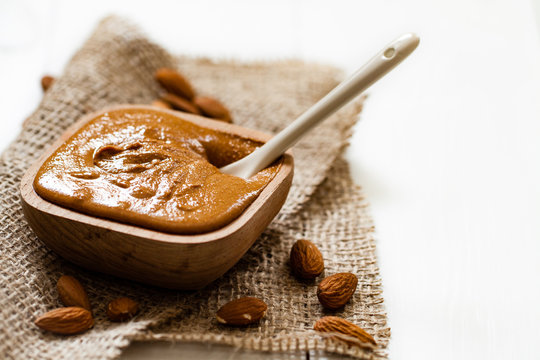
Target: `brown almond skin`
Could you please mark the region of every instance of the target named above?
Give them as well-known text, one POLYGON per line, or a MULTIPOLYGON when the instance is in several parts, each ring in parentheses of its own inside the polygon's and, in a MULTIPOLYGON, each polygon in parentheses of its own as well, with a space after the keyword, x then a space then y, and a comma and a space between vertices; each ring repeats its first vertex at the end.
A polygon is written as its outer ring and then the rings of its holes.
POLYGON ((216 314, 217 321, 223 324, 237 326, 244 326, 256 323, 266 315, 267 305, 262 300, 252 297, 244 297, 232 301, 226 304, 219 309, 216 314))
POLYGON ((324 260, 321 253, 314 243, 308 240, 297 240, 291 249, 290 256, 290 264, 293 275, 301 279, 314 279, 322 273, 324 269, 324 260))
POLYGON ((196 96, 193 101, 196 106, 201 110, 202 114, 208 117, 227 122, 232 124, 232 119, 229 111, 222 103, 215 99, 210 97, 196 96))
POLYGON ((88 296, 84 288, 78 280, 72 276, 64 275, 59 278, 57 285, 57 290, 60 298, 62 302, 65 306, 76 306, 81 307, 91 312, 91 306, 89 301, 88 296))
POLYGON ((350 273, 339 273, 327 277, 320 282, 317 291, 317 296, 320 302, 325 308, 333 310, 343 307, 351 298, 357 288, 358 280, 354 274, 350 273))
POLYGON ((201 115, 200 110, 190 101, 178 96, 171 93, 166 93, 161 96, 161 99, 170 105, 174 109, 194 114, 201 115))
POLYGON ((155 72, 154 76, 157 82, 167 91, 176 95, 184 98, 188 100, 192 100, 196 94, 188 80, 183 77, 180 73, 173 69, 167 68, 160 68, 155 72))
POLYGON ((156 107, 168 109, 172 109, 172 106, 168 103, 162 100, 156 99, 151 104, 151 105, 156 107))
POLYGON ((114 322, 121 322, 126 321, 130 319, 138 313, 139 309, 138 303, 131 299, 126 297, 122 297, 111 301, 107 306, 107 315, 110 320, 114 322))
POLYGON ((46 75, 42 77, 41 81, 41 85, 44 92, 45 92, 48 90, 55 80, 55 78, 51 76, 47 75, 46 75))
POLYGON ((91 313, 87 310, 80 307, 66 307, 60 308, 45 313, 35 320, 35 324, 42 329, 48 331, 58 334, 69 335, 77 334, 85 331, 93 327, 94 323, 91 313))
POLYGON ((371 335, 358 326, 344 319, 333 316, 326 316, 317 321, 314 325, 314 330, 325 333, 329 332, 332 333, 338 333, 346 335, 346 336, 358 339, 360 343, 334 335, 332 338, 339 340, 351 345, 361 345, 363 344, 378 345, 371 335))

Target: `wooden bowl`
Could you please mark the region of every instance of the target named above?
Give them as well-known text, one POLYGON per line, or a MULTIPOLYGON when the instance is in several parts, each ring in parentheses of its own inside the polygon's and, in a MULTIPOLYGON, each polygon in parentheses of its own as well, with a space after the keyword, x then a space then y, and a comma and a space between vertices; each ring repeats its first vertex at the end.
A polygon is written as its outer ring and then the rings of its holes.
POLYGON ((33 181, 41 165, 55 150, 88 121, 108 111, 127 108, 150 109, 169 113, 203 127, 263 142, 268 140, 270 136, 260 132, 190 114, 141 105, 126 105, 107 108, 97 113, 86 115, 69 128, 27 171, 21 181, 21 200, 26 219, 38 237, 51 249, 66 259, 85 268, 157 286, 175 289, 196 289, 201 288, 221 276, 241 258, 277 214, 284 203, 291 185, 293 174, 293 156, 289 153, 285 154, 280 170, 249 207, 235 220, 221 229, 197 235, 179 235, 161 232, 80 213, 54 204, 43 199, 34 191, 33 181))

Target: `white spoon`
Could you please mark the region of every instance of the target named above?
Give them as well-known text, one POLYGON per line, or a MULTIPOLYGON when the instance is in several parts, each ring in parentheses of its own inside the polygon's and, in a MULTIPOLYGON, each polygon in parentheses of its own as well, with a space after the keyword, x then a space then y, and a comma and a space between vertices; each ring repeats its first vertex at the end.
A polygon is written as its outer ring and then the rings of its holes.
POLYGON ((224 173, 233 175, 247 179, 269 165, 296 143, 310 130, 354 98, 382 77, 413 52, 419 43, 419 37, 412 33, 403 35, 388 45, 351 76, 341 83, 293 122, 262 146, 247 156, 220 169, 224 173))

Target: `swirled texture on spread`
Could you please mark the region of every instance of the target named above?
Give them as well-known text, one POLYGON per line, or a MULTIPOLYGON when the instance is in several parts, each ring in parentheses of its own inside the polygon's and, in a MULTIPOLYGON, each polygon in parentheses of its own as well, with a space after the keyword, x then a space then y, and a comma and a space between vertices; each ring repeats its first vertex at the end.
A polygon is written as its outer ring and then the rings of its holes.
POLYGON ((56 204, 89 214, 166 232, 189 234, 208 232, 224 226, 239 216, 278 172, 280 162, 276 163, 247 180, 219 172, 218 168, 246 156, 261 144, 256 141, 202 127, 164 112, 138 109, 127 109, 110 111, 88 122, 52 154, 40 168, 34 182, 34 188, 41 197, 56 204))

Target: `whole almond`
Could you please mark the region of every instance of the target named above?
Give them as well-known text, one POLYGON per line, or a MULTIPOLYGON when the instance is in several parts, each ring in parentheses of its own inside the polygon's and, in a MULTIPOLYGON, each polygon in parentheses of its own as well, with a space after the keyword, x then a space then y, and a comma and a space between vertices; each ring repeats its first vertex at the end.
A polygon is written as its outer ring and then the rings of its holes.
POLYGON ((65 308, 60 308, 47 312, 35 320, 35 324, 42 329, 58 334, 69 335, 80 333, 85 331, 93 327, 94 323, 91 313, 87 310, 80 307, 63 307, 65 308))
POLYGON ((168 109, 172 109, 172 106, 168 103, 162 100, 156 99, 150 104, 153 106, 168 109))
POLYGON ((202 113, 199 110, 196 105, 195 105, 190 101, 178 96, 171 93, 166 93, 161 96, 162 100, 171 105, 172 108, 178 110, 199 115, 202 113))
POLYGON ((163 88, 169 92, 187 99, 192 100, 195 94, 191 85, 180 73, 173 69, 167 68, 160 68, 155 72, 154 76, 156 80, 163 88))
POLYGON ((210 97, 197 96, 193 99, 194 104, 198 107, 205 116, 231 123, 232 119, 229 111, 222 103, 215 99, 210 97))
POLYGON ((57 290, 60 298, 62 302, 65 306, 76 306, 81 307, 91 312, 91 306, 87 294, 85 290, 79 281, 75 277, 64 275, 60 277, 57 283, 57 290))
POLYGON ((48 90, 55 80, 55 78, 51 76, 47 75, 46 75, 42 77, 41 81, 41 85, 44 92, 48 90))
POLYGON ((314 243, 308 240, 297 240, 291 248, 290 257, 290 263, 293 274, 297 277, 303 279, 313 279, 320 275, 324 269, 324 261, 321 253, 314 243))
POLYGON ((253 297, 244 297, 232 301, 224 305, 218 310, 216 315, 218 322, 229 325, 242 326, 252 324, 257 322, 264 317, 268 306, 261 300, 253 297))
POLYGON ((350 299, 354 293, 357 287, 358 281, 355 275, 350 273, 339 273, 327 277, 320 282, 317 291, 317 296, 321 304, 326 308, 334 310, 343 307, 350 299))
POLYGON ((110 320, 114 322, 121 322, 126 321, 130 319, 138 313, 139 307, 138 303, 131 299, 126 297, 122 297, 111 301, 107 307, 107 315, 110 320))
POLYGON ((340 340, 352 345, 358 345, 367 344, 376 345, 377 343, 371 335, 358 326, 344 319, 333 316, 326 316, 317 321, 314 325, 314 330, 325 333, 336 333, 345 335, 345 337, 341 337, 338 335, 331 337, 340 340), (360 343, 359 343, 353 339, 357 339, 360 343))

